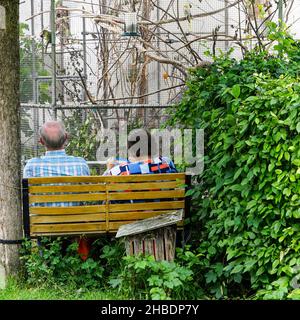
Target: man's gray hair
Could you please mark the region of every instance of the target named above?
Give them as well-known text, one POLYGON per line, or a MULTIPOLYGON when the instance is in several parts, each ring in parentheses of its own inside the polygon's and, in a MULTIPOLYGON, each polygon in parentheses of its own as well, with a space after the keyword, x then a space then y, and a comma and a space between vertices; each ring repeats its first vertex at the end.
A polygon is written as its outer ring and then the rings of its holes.
POLYGON ((59 149, 63 147, 65 142, 66 142, 67 137, 67 133, 65 127, 63 123, 59 121, 49 121, 45 123, 44 123, 42 127, 40 128, 39 133, 44 142, 46 147, 54 149, 59 149))

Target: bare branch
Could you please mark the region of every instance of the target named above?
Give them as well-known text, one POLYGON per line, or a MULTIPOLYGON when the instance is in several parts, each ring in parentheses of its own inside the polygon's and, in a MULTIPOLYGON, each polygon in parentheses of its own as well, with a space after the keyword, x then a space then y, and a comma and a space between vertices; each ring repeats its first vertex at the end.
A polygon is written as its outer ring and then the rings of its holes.
MULTIPOLYGON (((209 16, 214 15, 230 8, 235 6, 239 3, 243 1, 244 0, 239 0, 227 6, 217 10, 203 13, 198 14, 194 15, 191 16, 192 19, 201 18, 209 16)), ((187 19, 187 17, 179 17, 175 19, 173 18, 167 20, 159 21, 155 22, 154 24, 159 24, 157 25, 173 23, 177 21, 181 22, 182 21, 186 21, 187 19)), ((146 25, 153 24, 153 23, 154 22, 144 21, 140 21, 139 24, 142 25, 146 25)))
POLYGON ((185 86, 184 82, 183 84, 176 85, 171 87, 165 88, 152 92, 143 95, 131 97, 116 98, 110 99, 97 100, 96 99, 97 103, 102 102, 116 101, 132 99, 137 100, 135 99, 140 99, 144 97, 156 94, 160 92, 166 91, 181 87, 185 86))
POLYGON ((135 44, 135 47, 140 51, 145 53, 150 59, 154 60, 163 64, 170 64, 177 68, 178 69, 186 76, 187 76, 187 71, 186 73, 187 68, 177 61, 169 58, 165 58, 148 52, 146 49, 141 46, 137 44, 135 44))

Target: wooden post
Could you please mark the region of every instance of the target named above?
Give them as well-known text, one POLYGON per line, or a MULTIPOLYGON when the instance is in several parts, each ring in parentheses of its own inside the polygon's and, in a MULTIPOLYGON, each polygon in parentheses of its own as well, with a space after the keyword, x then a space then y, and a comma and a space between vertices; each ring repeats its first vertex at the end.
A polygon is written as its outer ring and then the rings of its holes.
POLYGON ((30 225, 29 208, 29 204, 28 185, 28 179, 24 179, 22 180, 22 184, 23 198, 22 196, 23 204, 23 224, 24 234, 26 238, 30 238, 30 225))
POLYGON ((129 224, 121 226, 118 231, 116 238, 124 237, 126 251, 127 255, 137 255, 141 253, 155 256, 156 260, 160 261, 162 260, 173 261, 175 256, 176 238, 177 223, 182 220, 183 209, 178 211, 173 212, 142 220, 129 224))

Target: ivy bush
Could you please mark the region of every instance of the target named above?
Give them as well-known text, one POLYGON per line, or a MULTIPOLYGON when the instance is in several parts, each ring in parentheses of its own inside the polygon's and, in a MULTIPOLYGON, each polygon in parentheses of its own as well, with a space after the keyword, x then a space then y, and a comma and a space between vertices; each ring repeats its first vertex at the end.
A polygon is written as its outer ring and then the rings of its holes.
POLYGON ((159 300, 182 299, 190 299, 203 298, 203 291, 198 285, 194 283, 194 268, 199 262, 196 256, 188 248, 184 249, 177 249, 177 261, 172 262, 168 261, 156 261, 152 255, 127 256, 123 258, 123 265, 117 277, 111 277, 109 282, 112 288, 117 289, 120 294, 131 299, 146 299, 159 300))
POLYGON ((300 86, 298 74, 300 65, 300 45, 283 28, 279 29, 273 23, 269 25, 269 39, 276 44, 269 50, 255 49, 247 53, 242 60, 237 61, 228 54, 214 57, 214 62, 208 67, 191 70, 186 92, 170 124, 176 124, 205 129, 205 165, 204 172, 195 178, 195 186, 191 192, 197 227, 194 237, 200 259, 199 271, 204 275, 204 279, 198 278, 209 295, 218 298, 246 298, 279 299, 300 297, 297 283, 300 261, 300 183, 300 86))
POLYGON ((21 251, 21 258, 23 262, 26 282, 31 285, 41 287, 65 286, 72 287, 83 290, 86 289, 103 289, 106 285, 109 277, 121 267, 120 261, 124 254, 124 248, 117 243, 111 244, 100 238, 94 241, 92 247, 89 257, 85 261, 81 259, 77 251, 78 247, 78 242, 65 238, 58 238, 54 239, 42 237, 39 244, 32 241, 25 242, 21 251))
POLYGON ((177 260, 173 262, 163 261, 155 261, 154 256, 125 256, 124 243, 117 241, 112 241, 108 243, 103 239, 98 239, 93 242, 92 249, 87 260, 83 261, 77 253, 78 243, 62 238, 51 239, 42 237, 39 245, 33 241, 26 241, 23 246, 21 254, 24 267, 26 283, 33 287, 44 288, 66 288, 79 293, 89 290, 114 290, 121 298, 162 300, 177 299, 194 299, 204 297, 202 289, 193 281, 193 276, 199 263, 198 258, 188 248, 182 249, 177 248, 177 260))

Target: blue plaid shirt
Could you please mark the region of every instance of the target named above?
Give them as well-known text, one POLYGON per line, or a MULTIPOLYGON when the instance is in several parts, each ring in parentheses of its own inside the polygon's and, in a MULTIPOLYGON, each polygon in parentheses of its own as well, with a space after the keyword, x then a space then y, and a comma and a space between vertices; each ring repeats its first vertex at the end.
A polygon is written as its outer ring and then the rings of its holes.
MULTIPOLYGON (((47 151, 44 156, 37 158, 29 159, 24 168, 23 176, 24 178, 39 177, 64 176, 86 176, 90 175, 90 171, 88 165, 84 159, 80 157, 68 156, 64 150, 59 150, 55 151, 47 151)), ((69 206, 78 205, 78 203, 67 202, 65 203, 56 203, 38 204, 44 206, 69 206)))

